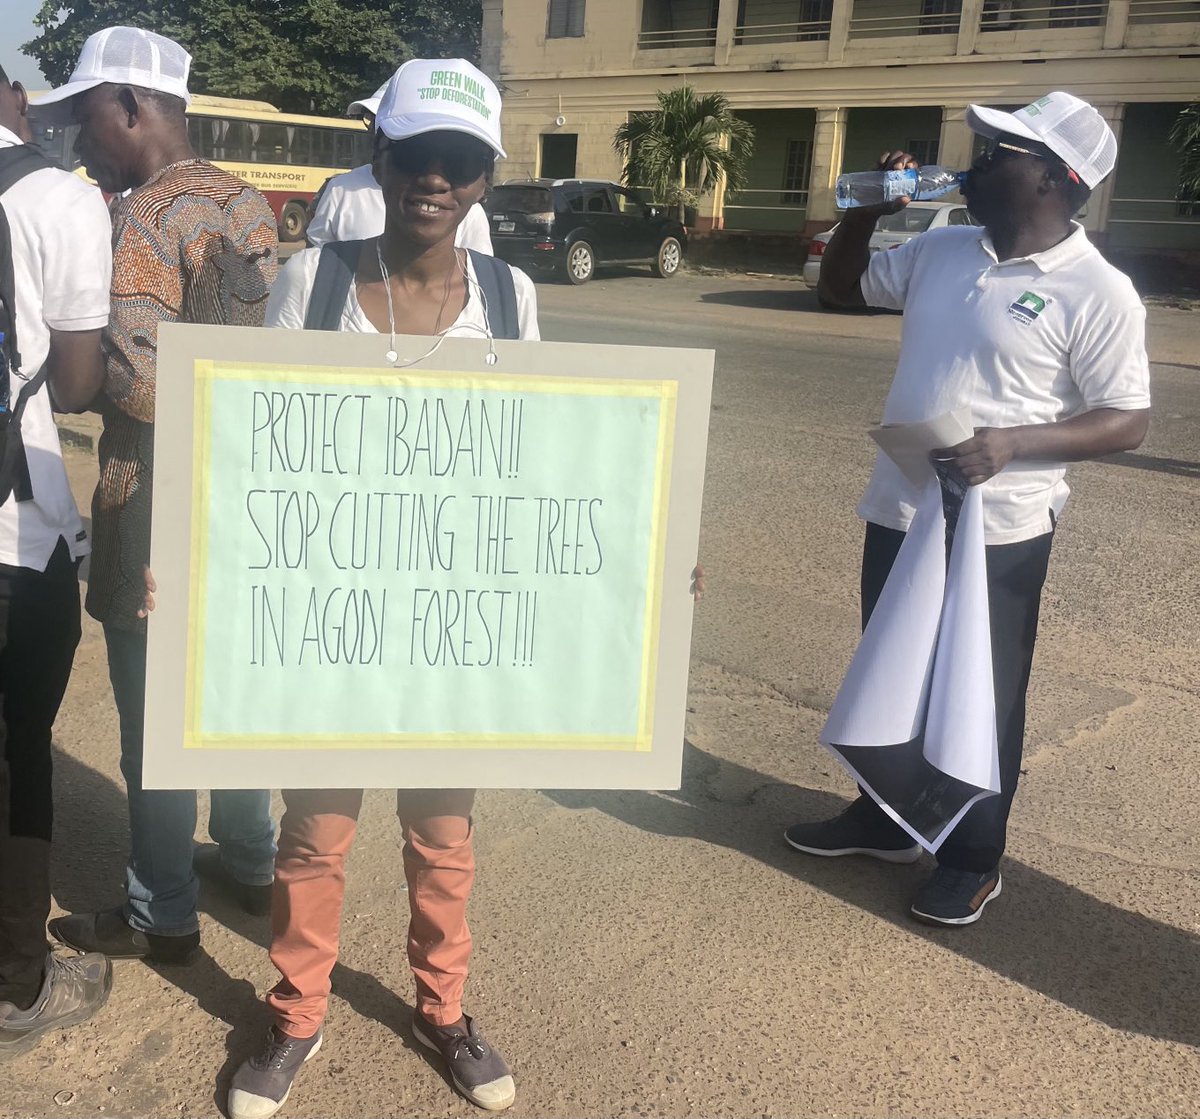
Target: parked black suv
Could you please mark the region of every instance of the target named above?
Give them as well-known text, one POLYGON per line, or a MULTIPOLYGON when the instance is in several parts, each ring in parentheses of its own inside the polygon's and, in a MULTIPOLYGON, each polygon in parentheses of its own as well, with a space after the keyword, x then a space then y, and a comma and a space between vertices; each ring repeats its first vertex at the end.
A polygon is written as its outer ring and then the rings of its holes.
POLYGON ((531 179, 509 181, 492 188, 484 204, 489 217, 495 255, 522 268, 552 268, 574 285, 590 281, 597 267, 612 264, 649 263, 658 277, 673 277, 682 264, 687 239, 683 227, 660 207, 646 204, 631 190, 608 181, 531 179))

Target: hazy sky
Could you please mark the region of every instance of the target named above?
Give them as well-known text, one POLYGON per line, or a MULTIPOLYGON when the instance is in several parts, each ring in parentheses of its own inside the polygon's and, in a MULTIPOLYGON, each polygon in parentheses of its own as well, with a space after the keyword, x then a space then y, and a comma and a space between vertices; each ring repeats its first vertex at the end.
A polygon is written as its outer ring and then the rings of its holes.
POLYGON ((47 84, 33 60, 20 52, 20 45, 35 37, 37 32, 32 23, 33 17, 41 6, 41 0, 0 0, 0 9, 4 10, 0 22, 0 63, 11 79, 20 81, 32 90, 45 88, 47 84))

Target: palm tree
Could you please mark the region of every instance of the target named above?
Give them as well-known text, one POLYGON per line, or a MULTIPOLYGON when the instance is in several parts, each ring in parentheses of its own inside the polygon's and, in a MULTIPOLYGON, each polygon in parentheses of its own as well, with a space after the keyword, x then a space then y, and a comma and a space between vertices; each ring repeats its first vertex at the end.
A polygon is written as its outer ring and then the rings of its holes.
POLYGON ((1180 166, 1179 170, 1181 191, 1200 193, 1200 102, 1193 102, 1182 110, 1173 125, 1170 134, 1170 141, 1180 154, 1180 166))
POLYGON ((613 147, 625 159, 624 183, 650 188, 655 198, 679 207, 681 222, 686 208, 711 191, 722 177, 730 191, 744 188, 754 141, 754 127, 734 115, 727 98, 719 92, 698 96, 691 86, 686 85, 657 93, 658 110, 635 112, 614 132, 613 147))

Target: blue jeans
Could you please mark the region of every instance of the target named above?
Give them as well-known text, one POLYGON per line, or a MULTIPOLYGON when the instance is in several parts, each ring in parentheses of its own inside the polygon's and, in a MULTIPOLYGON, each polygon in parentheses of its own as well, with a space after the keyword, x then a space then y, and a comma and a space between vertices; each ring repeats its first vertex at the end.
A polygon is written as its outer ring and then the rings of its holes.
MULTIPOLYGON (((142 767, 146 662, 146 635, 105 626, 110 678, 120 721, 121 769, 126 782, 132 847, 127 867, 126 919, 133 928, 159 935, 187 935, 198 930, 196 907, 199 887, 192 865, 197 813, 196 791, 142 789, 142 767)), ((224 865, 235 879, 249 885, 269 885, 273 880, 276 849, 269 791, 217 790, 211 792, 210 836, 219 844, 224 865)))

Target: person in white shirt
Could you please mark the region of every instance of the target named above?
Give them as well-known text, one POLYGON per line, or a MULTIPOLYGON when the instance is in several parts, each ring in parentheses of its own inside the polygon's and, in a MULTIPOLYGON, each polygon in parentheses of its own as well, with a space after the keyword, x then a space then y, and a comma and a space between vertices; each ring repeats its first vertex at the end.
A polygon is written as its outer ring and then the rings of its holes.
MULTIPOLYGON (((507 284, 506 316, 486 296, 476 263, 455 242, 455 232, 486 189, 497 157, 505 157, 500 138, 500 95, 494 83, 466 60, 410 60, 393 75, 378 107, 374 168, 387 214, 382 235, 303 251, 289 259, 273 287, 266 315, 266 326, 340 330, 393 336, 385 360, 395 361, 396 335, 495 335, 537 341, 536 292, 528 276, 485 257, 507 284), (340 262, 341 286, 335 290, 315 283, 321 267, 340 262), (430 89, 443 90, 443 97, 425 99, 430 89)), ((344 863, 352 845, 362 798, 361 789, 287 790, 276 861, 271 958, 282 978, 266 997, 274 1022, 265 1049, 242 1064, 231 1081, 227 1110, 232 1119, 266 1119, 284 1105, 299 1069, 322 1045, 344 895, 344 863)), ((417 990, 412 1029, 417 1042, 441 1055, 456 1089, 479 1107, 500 1111, 515 1102, 515 1083, 506 1062, 462 1006, 472 947, 465 913, 474 878, 472 809, 474 789, 397 790, 410 911, 408 955, 417 990)))
POLYGON ((51 164, 30 147, 26 92, 0 72, 0 177, 24 171, 0 196, 10 240, 13 286, 4 349, 12 371, 8 379, 10 417, 26 385, 44 369, 46 380, 27 397, 19 425, 10 418, 6 442, 19 450, 5 469, 5 498, 0 508, 0 699, 2 703, 3 757, 0 761, 0 1059, 30 1049, 47 1031, 85 1021, 105 1003, 111 986, 111 966, 102 954, 59 956, 48 950, 45 926, 51 903, 49 868, 53 810, 51 732, 68 681, 81 630, 77 566, 90 546, 69 486, 50 401, 63 411, 83 411, 100 391, 104 375, 100 335, 108 320, 111 276, 111 227, 100 191, 51 164))
MULTIPOLYGON (((382 193, 371 164, 364 164, 347 172, 331 177, 321 190, 305 235, 309 246, 318 247, 330 242, 360 240, 378 236, 384 231, 385 209, 382 193)), ((455 234, 455 246, 493 255, 488 216, 480 203, 471 207, 455 234)), ((373 129, 380 102, 387 87, 387 82, 370 97, 351 103, 347 111, 348 116, 361 116, 373 129)))
MULTIPOLYGON (((818 288, 823 299, 836 306, 879 306, 905 311, 898 367, 884 409, 884 423, 928 420, 963 406, 970 410, 975 436, 932 455, 971 486, 982 486, 1001 791, 974 804, 939 849, 936 873, 916 894, 910 911, 919 919, 951 927, 974 923, 1001 888, 1000 861, 1022 756, 1026 698, 1044 582, 1057 518, 1067 501, 1066 463, 1136 448, 1147 434, 1150 404, 1144 309, 1129 279, 1106 262, 1072 218, 1116 164, 1117 141, 1099 112, 1070 94, 1056 91, 1013 114, 971 105, 967 122, 989 141, 962 188, 970 210, 983 227, 959 226, 929 232, 894 251, 869 255, 868 240, 877 219, 908 202, 848 210, 826 249, 818 288)), ((891 460, 880 453, 858 511, 867 523, 862 572, 863 625, 872 613, 920 497, 891 460)), ((785 835, 792 847, 813 855, 865 854, 891 862, 913 862, 922 850, 864 793, 833 821, 796 824, 785 835)), ((884 157, 881 169, 917 166, 911 156, 899 151, 884 157)))

